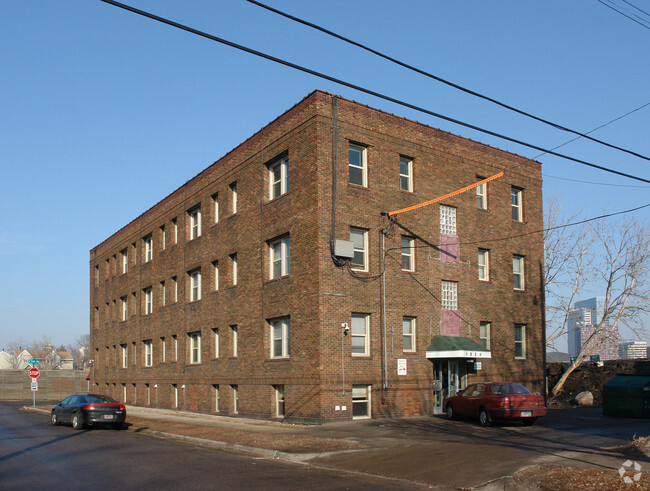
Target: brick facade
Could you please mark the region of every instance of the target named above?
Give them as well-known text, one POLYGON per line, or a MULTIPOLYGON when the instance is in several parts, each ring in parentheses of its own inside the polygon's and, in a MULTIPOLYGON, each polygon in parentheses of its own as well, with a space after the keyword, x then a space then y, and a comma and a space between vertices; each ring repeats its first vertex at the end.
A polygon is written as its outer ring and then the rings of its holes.
POLYGON ((287 420, 310 422, 352 418, 352 408, 363 409, 363 401, 353 406, 353 386, 371 386, 369 407, 373 417, 432 414, 433 363, 424 356, 433 337, 441 333, 441 280, 456 282, 461 335, 478 342, 480 321, 491 322, 491 359, 483 360, 481 370, 467 376, 466 383, 497 378, 521 381, 537 392, 543 390, 542 234, 529 234, 542 228, 541 169, 539 163, 317 90, 92 250, 90 254, 91 347, 95 364, 94 381, 101 391, 132 404, 215 413, 218 387, 220 414, 270 419, 277 417, 276 387, 284 387, 284 415, 287 420), (460 194, 441 203, 456 209, 458 257, 453 261, 441 260, 439 204, 398 215, 396 224, 381 215, 440 196, 504 170, 505 176, 487 184, 487 209, 477 209, 476 190, 460 194), (329 246, 335 210, 334 239, 350 240, 350 227, 366 231, 368 272, 334 264, 329 246), (368 316, 368 354, 352 355, 352 333, 345 333, 341 323, 352 324, 352 313, 368 316), (365 148, 367 187, 349 184, 348 150, 351 143, 365 148), (272 280, 272 251, 277 239, 290 238, 290 272, 272 280), (288 157, 289 192, 270 199, 273 164, 288 157), (401 236, 414 237, 414 272, 402 271, 401 236), (406 157, 412 161, 412 192, 400 190, 399 157, 406 157), (414 351, 403 352, 402 317, 415 318, 414 351), (512 255, 524 256, 524 290, 514 291, 512 255), (489 249, 489 281, 478 281, 477 248, 489 249), (511 187, 522 189, 523 221, 512 220, 511 187), (514 324, 525 325, 525 357, 515 358, 514 324), (272 326, 289 319, 290 340, 274 339, 272 326), (382 232, 385 228, 385 302, 382 306, 382 232), (397 359, 406 359, 407 375, 398 375, 397 359), (197 206, 200 210, 200 236, 191 240, 197 220, 197 206), (200 333, 200 348, 192 352, 192 333, 200 333), (147 263, 148 236, 153 240, 152 258, 147 263), (233 182, 236 186, 237 213, 233 214, 233 182), (233 285, 233 258, 236 254, 237 284, 233 285), (123 251, 127 251, 128 271, 123 273, 123 251), (200 289, 194 274, 200 267, 200 289), (382 312, 386 314, 386 330, 382 328, 382 312), (218 222, 215 217, 215 197, 219 208, 218 222), (201 300, 191 300, 198 290, 201 300))

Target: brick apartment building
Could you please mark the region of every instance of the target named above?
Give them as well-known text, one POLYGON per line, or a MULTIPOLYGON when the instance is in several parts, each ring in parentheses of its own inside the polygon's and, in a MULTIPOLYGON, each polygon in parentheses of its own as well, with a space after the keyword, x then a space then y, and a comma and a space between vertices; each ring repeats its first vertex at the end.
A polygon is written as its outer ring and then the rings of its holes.
POLYGON ((317 90, 219 160, 90 251, 90 286, 92 373, 95 388, 129 404, 258 418, 311 422, 370 417, 442 413, 446 394, 471 382, 494 379, 518 380, 537 392, 543 391, 543 298, 541 273, 543 253, 542 234, 529 234, 542 228, 541 166, 537 162, 317 90), (505 176, 435 204, 388 218, 385 214, 444 195, 502 171, 505 176))

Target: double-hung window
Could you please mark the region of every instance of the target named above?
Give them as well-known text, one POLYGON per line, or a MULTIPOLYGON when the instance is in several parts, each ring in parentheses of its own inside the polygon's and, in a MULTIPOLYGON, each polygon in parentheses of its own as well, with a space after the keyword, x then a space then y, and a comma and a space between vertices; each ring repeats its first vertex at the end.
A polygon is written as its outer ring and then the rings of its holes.
POLYGON ((219 289, 219 268, 218 261, 216 260, 212 262, 214 279, 214 283, 213 283, 215 291, 219 289))
POLYGON ((284 385, 274 385, 275 392, 276 408, 276 417, 285 417, 285 394, 284 385))
POLYGON ((199 332, 188 333, 190 344, 190 364, 201 364, 201 333, 199 332))
POLYGON ((447 310, 458 310, 457 286, 457 282, 447 281, 442 280, 441 285, 441 297, 442 309, 447 310))
POLYGON ((524 221, 523 220, 523 210, 522 195, 523 189, 513 186, 511 188, 511 200, 512 216, 512 220, 520 222, 524 221))
POLYGON ((515 344, 515 359, 526 359, 526 334, 525 330, 526 326, 522 324, 515 324, 514 332, 515 344))
POLYGON ((403 351, 407 352, 411 352, 415 351, 415 318, 413 317, 403 316, 403 351))
POLYGON ((515 290, 525 290, 524 263, 524 257, 519 255, 513 255, 513 285, 515 290))
POLYGON ((405 157, 400 157, 400 190, 404 191, 413 192, 412 167, 412 160, 405 157))
POLYGON ((237 213, 238 207, 238 199, 237 182, 235 181, 236 182, 232 182, 229 186, 231 198, 231 212, 233 215, 237 213))
POLYGON ((238 283, 238 257, 237 253, 234 253, 229 256, 230 257, 231 265, 231 274, 232 286, 236 286, 238 283))
POLYGON ((150 234, 143 238, 145 253, 145 258, 144 262, 146 263, 151 261, 153 258, 153 238, 152 234, 150 234))
POLYGON ((290 272, 290 236, 285 236, 269 243, 270 261, 270 278, 273 279, 288 275, 290 272))
POLYGON ((230 326, 232 341, 232 356, 234 357, 238 357, 238 326, 236 325, 232 325, 230 326))
POLYGON ((440 233, 444 234, 453 235, 457 235, 456 218, 456 208, 444 205, 440 205, 440 233))
POLYGON ((367 187, 367 165, 366 148, 355 144, 349 144, 349 183, 365 187, 367 187))
POLYGON ((353 385, 352 391, 353 411, 353 419, 362 419, 371 417, 371 385, 353 385))
POLYGON ((122 357, 122 368, 128 368, 128 347, 125 343, 121 345, 122 357))
POLYGON ((153 348, 152 341, 150 340, 145 340, 144 342, 145 358, 145 366, 150 368, 153 364, 153 348))
POLYGON ((201 272, 200 267, 196 269, 191 271, 188 274, 190 281, 190 301, 197 301, 201 299, 201 272))
POLYGON ((128 272, 128 248, 126 248, 121 251, 122 265, 122 273, 124 274, 128 272))
POLYGON ((491 326, 490 322, 480 322, 479 331, 479 337, 481 346, 485 349, 490 350, 490 334, 491 326))
POLYGON ((121 309, 122 313, 121 320, 124 321, 128 320, 128 296, 125 296, 121 297, 121 309))
POLYGON ((409 237, 402 236, 401 241, 401 248, 402 270, 407 271, 414 271, 415 262, 414 259, 415 248, 414 247, 414 239, 409 237))
POLYGON ((270 326, 271 344, 271 358, 290 358, 290 317, 283 317, 285 318, 274 319, 269 322, 270 326))
POLYGON ((219 332, 218 328, 213 328, 212 331, 213 331, 214 345, 214 357, 215 359, 219 358, 219 332))
POLYGON ((201 210, 200 206, 198 206, 188 211, 189 224, 190 228, 190 239, 192 240, 197 238, 201 236, 201 210))
POLYGON ((489 281, 489 250, 485 249, 478 249, 478 279, 481 281, 489 281))
POLYGON ((353 356, 369 356, 369 314, 352 314, 351 319, 351 352, 353 356))
POLYGON ((269 165, 269 198, 273 199, 285 194, 289 191, 289 161, 288 157, 286 157, 276 161, 269 165))
POLYGON ((153 311, 153 292, 152 287, 148 287, 143 290, 144 295, 145 311, 145 315, 151 314, 153 311))
MULTIPOLYGON (((484 183, 477 186, 476 190, 477 208, 482 209, 487 209, 487 183, 484 183)), ((484 179, 483 177, 477 177, 477 180, 480 181, 484 179)))
POLYGON ((213 204, 213 214, 214 216, 213 221, 215 224, 218 223, 219 219, 219 200, 218 193, 214 193, 212 196, 213 204))
POLYGON ((163 225, 162 224, 159 228, 160 232, 161 242, 160 241, 161 246, 161 250, 167 249, 166 248, 166 239, 165 226, 163 225))
POLYGON ((357 228, 350 228, 350 241, 352 241, 354 246, 354 254, 351 263, 352 269, 362 271, 368 271, 368 232, 369 231, 357 228))

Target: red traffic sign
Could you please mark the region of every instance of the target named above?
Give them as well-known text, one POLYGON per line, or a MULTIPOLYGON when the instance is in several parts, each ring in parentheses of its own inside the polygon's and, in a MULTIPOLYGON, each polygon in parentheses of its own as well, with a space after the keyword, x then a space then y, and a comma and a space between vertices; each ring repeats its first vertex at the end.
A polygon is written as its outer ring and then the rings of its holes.
POLYGON ((28 373, 31 378, 36 379, 39 377, 40 373, 40 371, 36 368, 32 368, 30 369, 29 369, 28 373))

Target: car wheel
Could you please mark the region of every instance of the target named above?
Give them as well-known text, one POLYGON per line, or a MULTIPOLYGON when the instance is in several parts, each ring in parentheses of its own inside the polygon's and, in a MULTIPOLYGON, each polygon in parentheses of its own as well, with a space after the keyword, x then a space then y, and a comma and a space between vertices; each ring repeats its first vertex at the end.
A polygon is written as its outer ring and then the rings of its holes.
POLYGON ((537 418, 536 417, 532 417, 530 418, 526 418, 522 419, 522 422, 524 426, 531 426, 536 422, 537 418))
POLYGON ((479 414, 479 421, 481 425, 485 427, 490 426, 491 422, 490 416, 485 408, 481 408, 479 414))
POLYGON ((83 418, 79 413, 75 413, 72 417, 72 425, 75 430, 81 430, 83 427, 83 418))
POLYGON ((59 424, 59 421, 56 413, 54 412, 52 412, 51 415, 51 423, 54 427, 55 426, 59 424))
POLYGON ((452 421, 455 417, 455 413, 451 404, 447 404, 446 409, 447 418, 452 421))

